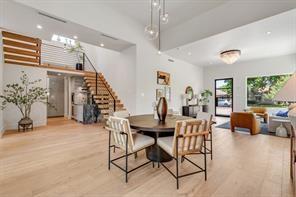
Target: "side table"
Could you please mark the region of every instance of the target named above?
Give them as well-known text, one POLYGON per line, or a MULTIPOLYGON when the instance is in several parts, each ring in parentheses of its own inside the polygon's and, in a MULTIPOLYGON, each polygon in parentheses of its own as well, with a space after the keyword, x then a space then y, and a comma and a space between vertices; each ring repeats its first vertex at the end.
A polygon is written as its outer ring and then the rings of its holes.
POLYGON ((273 119, 274 122, 278 122, 281 124, 279 125, 281 126, 277 127, 276 132, 276 136, 284 137, 288 137, 290 135, 287 131, 287 128, 284 127, 283 123, 288 123, 292 122, 290 120, 282 119, 273 119))

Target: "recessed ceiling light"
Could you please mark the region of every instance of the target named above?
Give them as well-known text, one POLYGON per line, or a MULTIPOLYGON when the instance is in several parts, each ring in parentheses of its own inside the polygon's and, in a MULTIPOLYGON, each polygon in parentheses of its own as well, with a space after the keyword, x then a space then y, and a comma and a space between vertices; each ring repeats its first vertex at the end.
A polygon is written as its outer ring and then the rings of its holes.
POLYGON ((269 35, 273 32, 267 31, 269 32, 266 32, 267 35, 269 35))
POLYGON ((160 55, 163 53, 159 50, 158 53, 160 55))
POLYGON ((56 74, 59 76, 61 76, 61 73, 56 74))
POLYGON ((74 39, 78 39, 78 36, 74 35, 73 37, 74 39))
POLYGON ((102 43, 99 45, 102 47, 106 46, 102 43))
POLYGON ((190 52, 188 52, 188 55, 191 56, 193 54, 190 52))
POLYGON ((39 29, 40 29, 44 28, 42 26, 38 24, 36 27, 39 29))

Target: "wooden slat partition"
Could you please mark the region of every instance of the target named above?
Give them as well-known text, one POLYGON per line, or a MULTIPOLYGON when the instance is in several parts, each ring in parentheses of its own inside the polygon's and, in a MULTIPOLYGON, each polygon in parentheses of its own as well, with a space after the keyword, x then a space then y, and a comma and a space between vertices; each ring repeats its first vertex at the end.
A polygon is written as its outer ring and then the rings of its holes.
POLYGON ((23 65, 39 66, 41 63, 41 40, 37 38, 30 37, 14 33, 3 31, 2 30, 4 59, 5 63, 23 65))

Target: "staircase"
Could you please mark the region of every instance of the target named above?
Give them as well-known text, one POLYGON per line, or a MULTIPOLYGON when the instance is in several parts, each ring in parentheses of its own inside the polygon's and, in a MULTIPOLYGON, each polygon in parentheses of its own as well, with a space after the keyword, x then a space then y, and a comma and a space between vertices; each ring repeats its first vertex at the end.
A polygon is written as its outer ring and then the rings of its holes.
POLYGON ((89 72, 84 75, 84 79, 86 84, 92 95, 95 102, 98 106, 104 119, 108 118, 110 114, 111 116, 114 111, 115 111, 125 110, 124 106, 118 98, 118 97, 113 90, 104 77, 102 73, 98 73, 97 76, 97 80, 96 78, 96 74, 94 71, 93 73, 89 72), (96 90, 97 87, 97 92, 96 90), (115 101, 115 105, 114 104, 115 101), (114 109, 115 106, 115 110, 114 109))

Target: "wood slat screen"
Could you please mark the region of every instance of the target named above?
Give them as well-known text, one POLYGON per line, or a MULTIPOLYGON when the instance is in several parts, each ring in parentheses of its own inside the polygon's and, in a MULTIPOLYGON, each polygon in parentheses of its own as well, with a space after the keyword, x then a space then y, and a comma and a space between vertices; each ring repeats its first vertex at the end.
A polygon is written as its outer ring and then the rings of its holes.
POLYGON ((4 31, 3 32, 2 30, 4 59, 5 63, 22 65, 31 66, 37 66, 41 64, 41 40, 37 38, 34 38, 22 35, 4 31))

